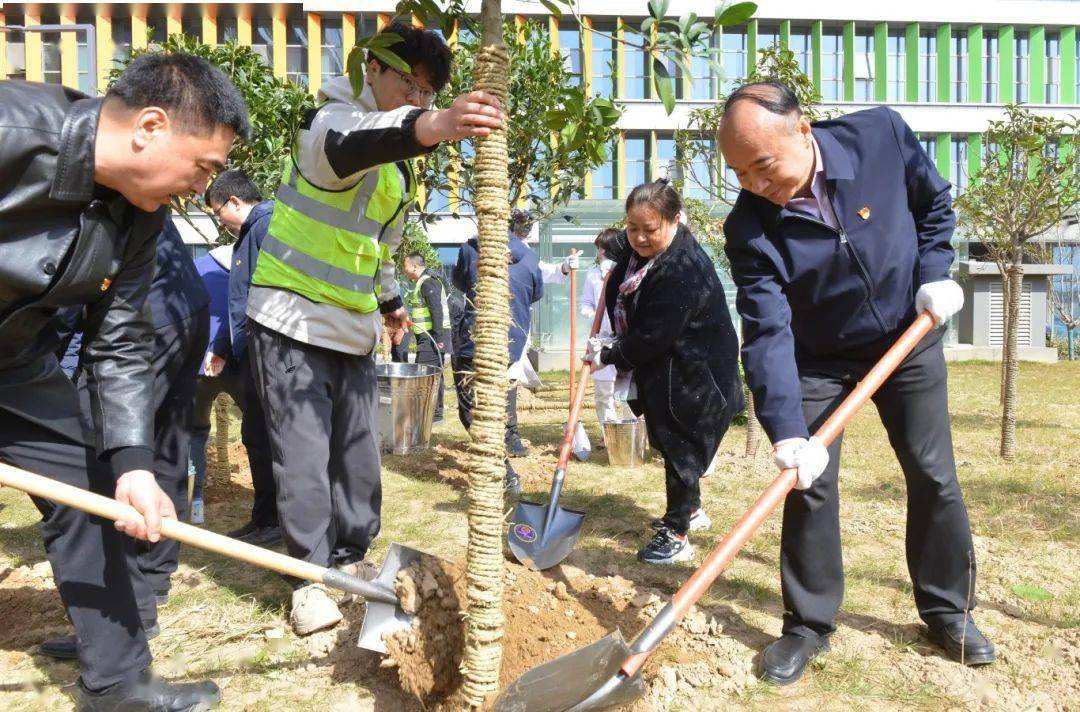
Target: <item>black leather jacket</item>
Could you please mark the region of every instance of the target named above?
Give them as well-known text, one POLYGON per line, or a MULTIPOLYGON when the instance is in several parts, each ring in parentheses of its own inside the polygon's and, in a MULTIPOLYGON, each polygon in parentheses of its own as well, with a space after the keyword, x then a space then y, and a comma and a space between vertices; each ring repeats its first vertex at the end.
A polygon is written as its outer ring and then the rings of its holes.
POLYGON ((57 335, 51 323, 59 307, 87 305, 83 356, 99 453, 128 461, 131 467, 148 465, 143 454, 152 452, 152 330, 145 301, 154 270, 156 236, 162 228, 167 209, 149 213, 137 209, 117 193, 94 184, 94 149, 101 101, 60 86, 0 80, 0 407, 40 421, 48 418, 48 397, 37 397, 33 385, 54 369, 57 335))

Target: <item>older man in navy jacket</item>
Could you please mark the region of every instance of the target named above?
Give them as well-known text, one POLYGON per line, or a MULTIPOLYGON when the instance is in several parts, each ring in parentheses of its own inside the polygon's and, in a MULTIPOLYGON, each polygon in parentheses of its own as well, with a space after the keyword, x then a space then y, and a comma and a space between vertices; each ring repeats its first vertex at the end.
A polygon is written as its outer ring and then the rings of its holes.
POLYGON ((995 649, 972 622, 975 562, 968 519, 956 475, 950 431, 941 325, 963 306, 962 290, 948 276, 953 257, 950 241, 955 223, 947 181, 941 178, 901 116, 883 106, 810 125, 789 87, 769 81, 740 87, 727 101, 720 137, 725 158, 743 188, 726 222, 727 251, 738 290, 737 305, 744 327, 743 361, 759 417, 774 445, 778 466, 799 468, 798 483, 785 502, 781 548, 781 583, 785 609, 783 635, 763 652, 763 677, 782 685, 799 679, 809 659, 826 650, 843 593, 838 491, 840 437, 827 449, 809 433, 817 429, 920 311, 929 310, 940 326, 915 349, 873 398, 904 473, 908 491, 907 558, 916 604, 933 640, 954 658, 973 665, 993 662, 995 649))

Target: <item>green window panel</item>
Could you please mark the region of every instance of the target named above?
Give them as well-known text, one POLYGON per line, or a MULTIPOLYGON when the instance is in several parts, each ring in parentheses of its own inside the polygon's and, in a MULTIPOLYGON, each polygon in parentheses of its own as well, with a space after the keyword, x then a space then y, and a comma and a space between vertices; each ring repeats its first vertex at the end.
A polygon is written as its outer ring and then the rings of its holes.
POLYGON ((983 30, 981 25, 973 25, 968 28, 968 102, 982 103, 983 95, 984 70, 983 65, 983 30))
POLYGON ((1016 57, 1014 28, 1008 25, 1000 27, 998 35, 999 65, 999 101, 1003 104, 1013 103, 1015 95, 1015 73, 1016 57))
POLYGON ((757 61, 758 41, 758 19, 752 19, 747 24, 747 60, 748 72, 752 70, 756 65, 757 61))
POLYGON ((780 44, 783 49, 788 49, 790 44, 791 24, 790 20, 782 20, 780 24, 779 34, 780 38, 780 44))
POLYGON ((917 102, 919 94, 919 67, 920 63, 919 44, 920 28, 919 23, 909 23, 905 29, 906 70, 907 74, 906 101, 911 102, 917 102))
POLYGON ((967 138, 968 145, 967 158, 967 168, 969 177, 975 176, 981 168, 982 156, 982 134, 969 134, 967 138))
POLYGON ((952 137, 950 133, 945 133, 936 135, 935 153, 934 160, 939 174, 946 180, 950 180, 951 146, 951 139, 952 137))
POLYGON ((887 102, 888 72, 888 26, 886 22, 875 23, 874 32, 874 100, 880 102, 887 102))
POLYGON ((1078 78, 1077 73, 1077 40, 1076 27, 1062 27, 1061 32, 1061 103, 1068 104, 1077 103, 1080 99, 1077 95, 1078 78))
POLYGON ((811 39, 813 59, 812 64, 812 81, 820 93, 822 87, 822 75, 821 71, 822 49, 822 41, 823 23, 820 21, 814 21, 811 26, 811 39))
POLYGON ((1040 26, 1030 28, 1030 83, 1030 101, 1037 104, 1046 103, 1045 79, 1046 75, 1046 42, 1045 27, 1040 26))
POLYGON ((951 74, 952 70, 951 59, 951 25, 947 23, 940 25, 937 29, 936 43, 937 57, 937 101, 945 103, 950 102, 951 98, 952 81, 951 74))
POLYGON ((855 87, 855 23, 852 21, 844 23, 843 28, 843 100, 848 101, 854 101, 855 87))

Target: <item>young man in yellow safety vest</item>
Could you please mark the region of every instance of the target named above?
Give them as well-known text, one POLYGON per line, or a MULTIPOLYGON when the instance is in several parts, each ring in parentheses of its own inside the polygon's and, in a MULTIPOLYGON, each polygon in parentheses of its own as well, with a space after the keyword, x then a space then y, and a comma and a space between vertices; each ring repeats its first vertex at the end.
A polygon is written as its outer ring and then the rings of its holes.
POLYGON ((408 255, 403 262, 403 270, 407 278, 415 284, 406 296, 405 303, 413 323, 411 329, 416 345, 416 364, 436 366, 440 372, 437 401, 435 406, 434 421, 439 423, 443 418, 443 386, 442 371, 449 344, 450 318, 446 288, 441 279, 427 270, 425 257, 417 251, 408 255))
MULTIPOLYGON (((273 446, 273 470, 278 489, 279 518, 289 554, 322 566, 336 566, 355 576, 372 571, 363 560, 380 527, 381 494, 374 351, 383 328, 403 329, 406 319, 392 255, 400 243, 406 213, 416 193, 416 180, 409 159, 430 152, 440 142, 487 135, 502 122, 498 100, 479 91, 457 97, 446 110, 429 110, 434 94, 448 82, 452 56, 439 34, 397 22, 384 30, 402 38, 388 48, 413 69, 408 75, 369 56, 362 94, 355 98, 347 76, 328 82, 320 92, 320 106, 307 114, 294 140, 292 157, 286 164, 269 229, 262 246, 248 301, 252 365, 273 446)), ((291 624, 302 635, 333 626, 342 619, 339 609, 320 584, 294 583, 291 624)))

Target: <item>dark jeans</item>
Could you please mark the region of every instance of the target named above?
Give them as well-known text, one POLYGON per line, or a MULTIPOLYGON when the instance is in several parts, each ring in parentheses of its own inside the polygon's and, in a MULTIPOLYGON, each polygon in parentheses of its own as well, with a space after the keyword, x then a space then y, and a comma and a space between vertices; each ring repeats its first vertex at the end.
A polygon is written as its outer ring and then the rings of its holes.
POLYGON ((691 514, 701 507, 700 482, 699 478, 694 478, 692 484, 688 484, 665 459, 666 510, 663 520, 673 531, 681 535, 687 535, 691 514))
POLYGON ((435 366, 439 370, 438 391, 434 414, 435 419, 443 418, 444 396, 443 369, 443 357, 442 352, 438 350, 433 342, 426 336, 421 336, 417 338, 416 364, 435 366))
MULTIPOLYGON (((947 398, 947 377, 940 332, 935 332, 916 348, 872 398, 904 474, 907 488, 906 556, 918 612, 926 623, 945 623, 963 619, 966 610, 974 608, 975 561, 969 522, 955 470, 947 398)), ((838 481, 842 435, 829 446, 830 463, 822 475, 805 491, 793 490, 785 500, 781 548, 781 582, 785 611, 783 632, 801 635, 828 635, 835 629, 834 620, 842 599, 844 586, 840 534, 838 481)), ((873 365, 873 359, 853 361, 838 360, 800 365, 804 415, 812 433, 823 423, 873 365)))
POLYGON ((272 465, 277 488, 277 506, 289 555, 324 566, 342 565, 363 559, 380 526, 381 488, 377 414, 378 394, 373 357, 349 354, 308 345, 251 322, 249 344, 258 392, 265 411, 265 421, 271 438, 272 465))

